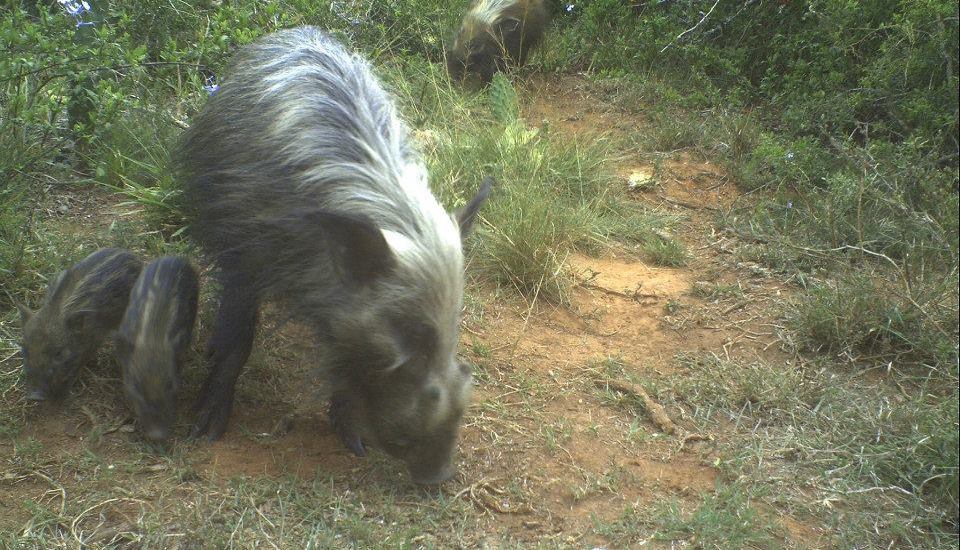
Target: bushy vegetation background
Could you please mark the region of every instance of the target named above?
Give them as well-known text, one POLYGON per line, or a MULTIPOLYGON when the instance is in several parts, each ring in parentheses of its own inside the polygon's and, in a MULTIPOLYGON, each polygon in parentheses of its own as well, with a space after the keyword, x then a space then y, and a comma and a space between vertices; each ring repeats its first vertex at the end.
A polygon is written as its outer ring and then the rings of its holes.
MULTIPOLYGON (((957 529, 958 226, 958 8, 956 0, 662 1, 586 0, 551 3, 555 21, 548 40, 526 72, 583 72, 645 110, 666 130, 648 145, 664 150, 691 147, 721 161, 750 198, 719 216, 718 223, 744 240, 745 254, 797 282, 802 297, 784 311, 797 352, 865 369, 882 365, 901 372, 918 387, 901 409, 903 430, 895 430, 877 451, 879 482, 900 484, 943 513, 926 530, 957 529)), ((491 208, 488 236, 474 245, 480 269, 523 293, 563 300, 560 263, 567 250, 592 250, 607 240, 644 241, 644 230, 606 189, 604 175, 568 177, 579 169, 571 159, 602 166, 610 156, 601 144, 581 147, 524 127, 516 120, 514 89, 503 79, 482 93, 463 92, 445 82, 438 62, 464 5, 443 0, 372 1, 88 0, 89 11, 78 2, 5 2, 0 11, 0 285, 9 294, 38 297, 45 274, 73 259, 68 235, 51 229, 39 208, 51 191, 101 184, 127 194, 166 243, 177 243, 183 226, 167 158, 177 136, 215 85, 232 50, 276 28, 308 23, 327 28, 377 61, 416 129, 437 129, 429 158, 444 200, 453 204, 468 195, 476 165, 526 185, 491 208)))
MULTIPOLYGON (((553 4, 555 30, 534 65, 551 72, 584 71, 639 91, 640 100, 656 103, 655 116, 678 127, 673 146, 685 146, 690 138, 724 160, 744 190, 764 190, 746 211, 732 212, 724 222, 755 243, 757 257, 776 268, 812 276, 824 269, 836 274, 829 289, 816 277, 805 277, 816 304, 840 296, 826 312, 799 314, 810 345, 839 349, 878 345, 887 351, 912 357, 930 367, 955 371, 956 293, 958 246, 958 140, 957 6, 953 2, 926 0, 895 2, 633 2, 595 0, 553 4), (864 326, 869 335, 836 320, 850 312, 838 303, 864 292, 885 296, 881 301, 868 300, 881 327, 864 326), (890 284, 867 283, 836 271, 838 265, 874 270, 890 284), (682 125, 700 127, 685 139, 682 125)), ((170 145, 216 81, 232 49, 278 27, 307 23, 323 26, 383 62, 411 111, 423 104, 424 83, 413 89, 416 76, 437 81, 436 64, 461 12, 435 0, 379 2, 179 2, 142 0, 120 3, 95 0, 74 16, 67 12, 78 3, 8 3, 0 24, 7 53, 0 60, 0 138, 3 147, 2 276, 5 287, 32 286, 30 265, 40 261, 31 238, 31 209, 18 207, 52 185, 100 184, 118 188, 146 207, 149 218, 172 235, 182 226, 176 203, 177 191, 166 164, 170 145)), ((566 216, 563 241, 586 243, 610 233, 616 219, 580 228, 571 222, 583 212, 566 216)), ((467 161, 494 164, 497 158, 464 157, 468 151, 489 150, 458 143, 448 144, 461 164, 438 162, 440 171, 462 175, 467 161)), ((520 289, 533 289, 541 274, 497 257, 501 271, 520 289)), ((471 116, 438 116, 420 108, 418 124, 466 125, 471 116)), ((555 251, 513 250, 550 265, 555 251)), ((464 97, 448 87, 444 91, 451 106, 464 97)), ((610 203, 594 193, 578 201, 610 203)), ((484 116, 504 121, 495 107, 484 116)), ((451 192, 451 199, 467 192, 465 187, 451 192)), ((560 151, 550 162, 571 158, 560 151)), ((530 173, 524 166, 507 176, 530 173)))

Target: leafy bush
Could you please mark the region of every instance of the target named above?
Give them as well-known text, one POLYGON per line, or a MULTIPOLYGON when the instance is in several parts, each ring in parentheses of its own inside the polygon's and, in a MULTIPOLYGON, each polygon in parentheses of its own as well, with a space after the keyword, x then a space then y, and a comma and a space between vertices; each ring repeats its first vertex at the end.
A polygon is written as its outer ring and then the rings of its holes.
POLYGON ((755 3, 698 1, 645 3, 635 7, 617 0, 589 0, 576 3, 570 13, 558 17, 556 34, 550 39, 543 58, 546 67, 621 72, 671 74, 686 96, 711 95, 710 85, 728 91, 723 101, 747 102, 761 107, 770 126, 821 145, 830 146, 830 136, 853 136, 859 145, 870 146, 877 142, 903 143, 913 140, 951 166, 957 167, 958 99, 958 4, 944 0, 912 0, 896 3, 874 0, 863 3, 823 2, 755 3))
POLYGON ((960 173, 957 168, 939 167, 929 150, 913 141, 897 145, 887 142, 877 142, 866 148, 836 142, 831 151, 807 138, 789 140, 764 132, 753 150, 734 166, 741 182, 752 188, 763 187, 775 191, 739 211, 731 223, 742 233, 760 241, 768 241, 780 249, 772 263, 780 268, 799 252, 814 255, 803 262, 809 266, 836 261, 836 252, 845 252, 848 247, 861 247, 893 258, 934 269, 949 269, 958 259, 960 227, 960 205, 956 193, 960 173))

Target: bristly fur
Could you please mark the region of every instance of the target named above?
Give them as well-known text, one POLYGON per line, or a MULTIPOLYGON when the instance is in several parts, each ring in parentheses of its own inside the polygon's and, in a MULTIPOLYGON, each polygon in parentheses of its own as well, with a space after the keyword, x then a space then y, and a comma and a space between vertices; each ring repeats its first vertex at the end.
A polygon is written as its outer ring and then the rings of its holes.
POLYGON ((166 256, 151 262, 144 267, 131 291, 128 306, 118 331, 118 336, 134 346, 147 346, 157 343, 169 343, 178 342, 192 333, 198 300, 199 285, 197 273, 185 258, 166 256))
POLYGON ((512 7, 526 3, 519 0, 477 0, 473 4, 466 15, 464 19, 474 19, 477 23, 488 26, 492 26, 499 22, 512 7))
MULTIPOLYGON (((316 306, 328 304, 334 289, 323 283, 304 288, 304 282, 331 280, 333 265, 303 261, 317 254, 324 244, 294 237, 282 231, 309 217, 311 212, 333 212, 367 220, 381 229, 407 276, 417 278, 409 286, 433 289, 438 304, 455 304, 462 290, 462 253, 458 227, 431 193, 424 166, 392 104, 364 59, 343 49, 324 34, 310 27, 279 32, 240 52, 232 72, 205 109, 195 119, 184 140, 182 152, 187 198, 197 212, 192 218, 194 237, 222 260, 232 257, 255 264, 242 266, 257 276, 256 284, 267 296, 290 297, 288 305, 305 317, 323 316, 316 306), (297 289, 293 296, 285 296, 291 288, 297 289)), ((449 319, 452 310, 440 314, 449 319)))
POLYGON ((524 64, 529 54, 542 40, 548 21, 548 14, 542 0, 474 0, 464 17, 462 23, 446 53, 448 72, 453 79, 458 80, 468 75, 475 75, 484 83, 490 83, 495 72, 504 70, 510 63, 520 66, 524 64))
POLYGON ((140 422, 141 428, 148 439, 157 441, 166 439, 176 416, 175 406, 179 383, 178 376, 180 364, 191 343, 197 308, 199 287, 197 274, 187 260, 176 257, 162 257, 148 264, 142 271, 130 294, 130 300, 115 339, 115 350, 122 368, 125 393, 140 422))
POLYGON ((143 264, 131 252, 120 249, 101 249, 91 254, 80 262, 59 274, 49 286, 43 305, 37 313, 23 312, 23 344, 25 377, 33 398, 38 399, 63 397, 81 365, 91 359, 103 341, 119 324, 128 301, 130 291, 143 264))
MULTIPOLYGON (((178 150, 177 165, 189 208, 192 235, 219 264, 224 291, 210 346, 211 372, 202 394, 195 434, 215 438, 225 429, 233 397, 234 383, 249 353, 261 300, 277 300, 290 315, 312 326, 325 349, 325 368, 344 417, 335 422, 344 437, 413 442, 441 433, 451 442, 464 407, 470 376, 455 361, 463 285, 462 228, 471 224, 446 212, 430 191, 426 170, 391 100, 374 75, 369 63, 317 29, 306 27, 275 32, 241 49, 216 94, 193 120, 178 150)), ((441 468, 439 462, 421 477, 434 479, 441 468)), ((472 218, 482 200, 474 200, 468 218, 472 218)), ((409 465, 419 458, 403 456, 409 465)))
POLYGON ((131 285, 131 275, 136 275, 141 270, 142 263, 128 250, 107 248, 93 253, 71 268, 60 273, 57 277, 45 299, 43 307, 58 310, 65 318, 82 313, 99 313, 107 318, 116 312, 110 310, 107 303, 113 296, 113 289, 129 289, 131 285))

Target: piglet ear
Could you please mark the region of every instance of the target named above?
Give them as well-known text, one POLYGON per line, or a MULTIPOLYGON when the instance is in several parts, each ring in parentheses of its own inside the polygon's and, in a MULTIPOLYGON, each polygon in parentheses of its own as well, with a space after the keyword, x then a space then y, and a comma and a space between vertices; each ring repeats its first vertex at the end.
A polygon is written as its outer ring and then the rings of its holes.
POLYGON ((467 236, 470 232, 473 226, 474 221, 481 207, 488 198, 495 182, 491 176, 486 176, 483 180, 477 193, 471 201, 460 209, 456 211, 456 218, 459 224, 461 235, 463 237, 467 236))
POLYGON ((339 261, 339 265, 343 266, 348 282, 368 284, 390 271, 396 264, 395 258, 380 229, 368 221, 348 216, 327 212, 314 212, 309 215, 309 220, 319 227, 330 251, 339 261))
POLYGON ((20 317, 21 322, 21 326, 25 325, 35 314, 35 312, 31 310, 26 306, 20 303, 15 301, 14 303, 18 310, 20 317))

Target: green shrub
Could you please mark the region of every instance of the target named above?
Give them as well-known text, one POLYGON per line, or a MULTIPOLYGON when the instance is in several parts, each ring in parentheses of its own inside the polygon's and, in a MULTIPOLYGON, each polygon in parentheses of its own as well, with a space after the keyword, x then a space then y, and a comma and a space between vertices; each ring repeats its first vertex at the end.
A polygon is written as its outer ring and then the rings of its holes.
POLYGON ((833 285, 821 285, 812 288, 793 304, 789 313, 789 326, 798 335, 803 346, 808 350, 864 355, 898 368, 919 365, 939 370, 945 374, 956 374, 958 310, 956 277, 932 281, 914 281, 910 285, 897 281, 884 281, 873 274, 860 272, 843 276, 833 285))
POLYGON ((809 144, 797 147, 798 153, 776 138, 764 137, 755 151, 740 168, 740 175, 754 186, 766 185, 776 192, 744 207, 730 221, 740 233, 775 247, 774 264, 826 265, 849 253, 848 247, 862 247, 902 262, 909 258, 911 263, 929 269, 948 269, 958 261, 958 198, 951 187, 957 185, 959 172, 936 167, 927 154, 910 147, 877 146, 867 150, 851 147, 836 150, 842 157, 831 161, 824 150, 809 144), (791 258, 808 253, 809 258, 795 263, 791 258))

